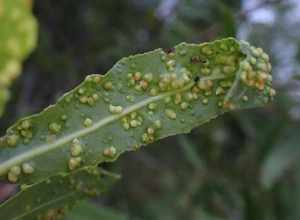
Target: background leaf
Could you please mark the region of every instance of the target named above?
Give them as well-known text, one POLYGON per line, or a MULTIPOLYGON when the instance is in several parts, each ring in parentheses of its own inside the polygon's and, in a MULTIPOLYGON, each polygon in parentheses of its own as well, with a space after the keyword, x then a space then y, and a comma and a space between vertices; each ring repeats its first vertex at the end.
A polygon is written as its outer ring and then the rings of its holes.
POLYGON ((21 64, 25 57, 32 51, 35 46, 37 36, 37 26, 36 21, 31 13, 31 5, 30 1, 22 0, 16 0, 12 1, 8 0, 1 0, 0 3, 0 73, 0 117, 2 116, 6 102, 8 101, 10 95, 9 88, 13 81, 18 77, 21 72, 21 64))
POLYGON ((116 211, 106 207, 98 207, 94 204, 90 202, 81 202, 75 206, 73 210, 70 214, 66 216, 65 220, 80 220, 84 219, 95 220, 105 219, 106 220, 126 220, 130 219, 126 217, 117 212, 116 211))
POLYGON ((60 175, 52 177, 46 181, 32 186, 22 186, 19 192, 8 200, 0 205, 0 210, 1 208, 0 217, 4 219, 11 219, 15 220, 20 219, 29 220, 42 218, 43 219, 62 219, 65 213, 71 209, 75 205, 78 200, 91 196, 95 196, 107 190, 108 186, 112 186, 114 179, 110 176, 105 175, 97 168, 89 168, 87 169, 82 169, 71 175, 65 175, 67 176, 60 175))

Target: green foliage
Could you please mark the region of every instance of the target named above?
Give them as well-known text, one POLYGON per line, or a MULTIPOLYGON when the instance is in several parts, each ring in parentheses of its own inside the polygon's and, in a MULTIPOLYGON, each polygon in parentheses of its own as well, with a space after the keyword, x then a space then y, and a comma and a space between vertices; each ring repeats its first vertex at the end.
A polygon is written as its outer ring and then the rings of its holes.
POLYGON ((90 167, 90 168, 81 169, 72 174, 72 176, 59 175, 49 178, 47 181, 30 186, 23 186, 19 192, 1 205, 1 210, 0 215, 1 219, 22 219, 26 220, 39 219, 61 219, 66 211, 67 211, 80 199, 90 196, 96 196, 103 192, 107 187, 113 183, 112 178, 106 175, 97 168, 90 167))
POLYGON ((9 88, 12 83, 19 75, 21 71, 21 64, 24 59, 33 49, 35 45, 36 41, 37 25, 35 20, 31 13, 31 6, 30 1, 26 0, 1 0, 0 3, 0 73, 0 116, 2 115, 5 105, 8 100, 10 95, 9 88))
MULTIPOLYGON (((61 207, 61 202, 55 203, 55 192, 51 195, 45 188, 53 189, 47 183, 57 185, 57 181, 65 181, 60 183, 61 189, 57 194, 67 195, 65 200, 69 201, 68 193, 73 189, 69 183, 79 170, 88 169, 102 163, 116 160, 118 156, 126 151, 136 150, 142 146, 171 135, 190 132, 193 128, 211 120, 230 110, 257 107, 265 104, 272 100, 275 93, 271 86, 271 81, 269 57, 259 48, 255 48, 244 42, 240 42, 232 38, 202 44, 191 44, 183 43, 176 46, 172 52, 167 53, 160 49, 122 59, 104 76, 98 75, 89 75, 83 83, 59 99, 58 103, 47 108, 39 114, 23 119, 8 129, 7 133, 0 141, 0 172, 2 178, 21 185, 21 191, 2 206, 9 210, 21 201, 27 201, 19 215, 37 216, 35 212, 30 215, 37 205, 29 195, 45 190, 41 200, 46 202, 49 195, 54 201, 49 207, 44 205, 45 209, 61 207)), ((86 178, 81 176, 80 181, 86 182, 86 178)), ((37 212, 46 212, 43 208, 37 212)))
POLYGON ((106 220, 129 220, 126 217, 109 208, 105 207, 98 207, 90 202, 81 202, 75 206, 72 212, 66 216, 65 220, 80 220, 84 219, 95 220, 105 219, 106 220))

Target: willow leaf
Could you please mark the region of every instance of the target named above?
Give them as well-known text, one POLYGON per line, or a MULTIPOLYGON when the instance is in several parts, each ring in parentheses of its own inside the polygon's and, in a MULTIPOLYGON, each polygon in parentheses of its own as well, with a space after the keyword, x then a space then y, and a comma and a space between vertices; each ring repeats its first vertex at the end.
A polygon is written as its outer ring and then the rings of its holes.
POLYGON ((9 87, 16 78, 17 78, 21 71, 21 64, 25 57, 31 52, 35 45, 36 40, 37 28, 36 22, 34 18, 31 13, 31 5, 30 1, 26 0, 0 0, 0 116, 2 115, 4 108, 5 104, 9 97, 9 87))
POLYGON ((187 133, 193 128, 211 120, 229 110, 254 107, 263 105, 271 100, 275 92, 271 87, 271 67, 268 56, 259 48, 252 47, 247 43, 230 38, 207 43, 199 44, 192 44, 182 43, 175 47, 173 52, 167 54, 161 49, 121 59, 106 75, 90 75, 77 87, 60 98, 56 104, 35 115, 22 119, 10 128, 0 142, 0 175, 4 178, 8 178, 12 182, 30 185, 44 180, 59 173, 67 174, 81 167, 92 166, 107 161, 112 161, 125 151, 135 150, 156 140, 180 133, 187 133))
POLYGON ((115 179, 107 175, 97 168, 89 168, 81 168, 71 175, 58 175, 50 178, 47 181, 32 185, 22 189, 15 195, 0 206, 0 219, 14 220, 53 219, 62 219, 67 211, 71 209, 75 205, 78 200, 85 198, 89 196, 94 196, 99 194, 106 190, 112 183, 115 179))

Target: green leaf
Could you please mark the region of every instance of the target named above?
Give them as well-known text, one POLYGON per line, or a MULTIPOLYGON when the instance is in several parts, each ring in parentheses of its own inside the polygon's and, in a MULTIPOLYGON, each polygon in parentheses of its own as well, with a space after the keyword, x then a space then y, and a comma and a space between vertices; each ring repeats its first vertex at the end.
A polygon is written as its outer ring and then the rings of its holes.
POLYGON ((261 176, 260 180, 262 184, 266 189, 270 189, 287 171, 295 166, 298 162, 300 157, 299 140, 299 126, 292 126, 288 128, 290 129, 286 129, 278 139, 279 139, 275 145, 272 150, 265 159, 262 165, 261 176))
POLYGON ((107 207, 96 206, 96 205, 86 201, 80 203, 76 205, 71 213, 67 215, 65 219, 68 220, 80 220, 84 219, 95 220, 102 220, 100 219, 107 220, 128 220, 128 218, 120 214, 116 211, 107 207))
POLYGON ((24 59, 33 49, 35 45, 36 41, 37 29, 37 25, 35 20, 31 13, 31 7, 30 1, 26 0, 0 0, 0 70, 0 116, 2 115, 4 108, 5 103, 9 100, 9 88, 13 81, 17 78, 21 71, 21 64, 24 59))
POLYGON ((102 172, 97 168, 83 168, 71 175, 58 175, 50 178, 47 181, 30 186, 24 187, 15 195, 4 203, 0 205, 0 219, 16 220, 20 219, 24 220, 43 219, 61 219, 68 210, 73 207, 78 200, 85 198, 88 196, 93 196, 98 195, 107 189, 114 179, 102 172))
POLYGON ((230 38, 202 44, 192 44, 182 43, 175 47, 174 52, 166 53, 161 49, 121 59, 105 76, 97 75, 91 75, 80 85, 60 98, 56 104, 49 107, 40 113, 23 119, 8 129, 7 134, 0 140, 0 174, 4 179, 8 178, 12 182, 28 185, 43 181, 54 175, 71 173, 78 168, 92 166, 109 161, 114 161, 118 156, 126 151, 135 150, 144 145, 165 137, 181 133, 186 133, 195 127, 211 120, 229 110, 248 108, 264 105, 271 100, 275 92, 271 87, 271 67, 268 56, 260 49, 252 47, 247 43, 230 38))
POLYGON ((178 142, 182 148, 183 150, 183 152, 187 160, 193 167, 197 169, 201 169, 205 168, 206 165, 204 161, 199 156, 195 149, 198 147, 185 135, 179 135, 178 138, 178 142))

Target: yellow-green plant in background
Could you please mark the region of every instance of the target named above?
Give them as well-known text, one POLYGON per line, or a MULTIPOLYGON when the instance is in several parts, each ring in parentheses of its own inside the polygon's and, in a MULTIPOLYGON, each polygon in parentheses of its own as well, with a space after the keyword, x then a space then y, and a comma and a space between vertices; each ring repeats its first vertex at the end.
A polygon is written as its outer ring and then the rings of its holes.
POLYGON ((8 100, 10 95, 9 88, 13 81, 18 77, 21 72, 21 64, 27 55, 32 51, 34 47, 36 42, 37 30, 37 24, 31 12, 31 1, 25 0, 0 0, 0 117, 3 113, 5 104, 8 100))

